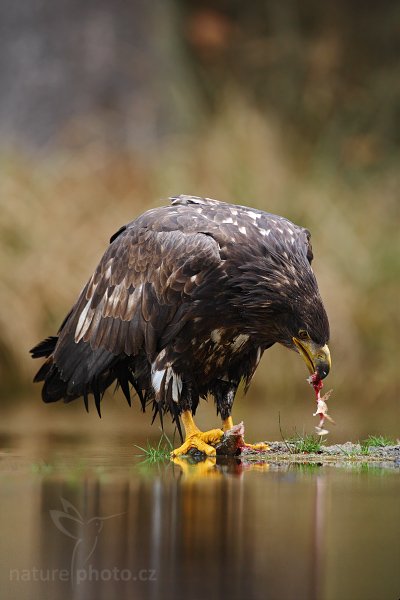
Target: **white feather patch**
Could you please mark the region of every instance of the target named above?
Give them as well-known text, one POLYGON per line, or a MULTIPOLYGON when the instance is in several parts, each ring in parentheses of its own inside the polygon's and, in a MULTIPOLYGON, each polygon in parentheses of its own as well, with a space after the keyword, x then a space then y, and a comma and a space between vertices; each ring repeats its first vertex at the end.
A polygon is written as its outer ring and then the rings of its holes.
POLYGON ((152 385, 155 392, 157 395, 160 391, 161 383, 164 376, 164 370, 157 371, 156 369, 156 371, 152 371, 151 380, 152 378, 152 385))
POLYGON ((112 261, 110 261, 110 263, 107 269, 104 274, 104 277, 108 279, 110 279, 112 271, 112 261))
POLYGON ((173 371, 172 367, 169 366, 165 369, 157 370, 155 367, 155 363, 153 363, 152 368, 152 376, 151 374, 152 384, 153 388, 156 394, 159 394, 161 389, 161 384, 165 376, 164 390, 162 390, 163 394, 167 390, 171 380, 172 380, 172 385, 171 390, 172 394, 172 398, 174 402, 179 402, 180 397, 182 390, 182 382, 181 378, 178 374, 173 371))
POLYGON ((174 373, 171 368, 172 374, 172 397, 174 401, 174 402, 178 403, 182 389, 182 381, 179 375, 175 373, 174 373))
POLYGON ((258 364, 261 358, 261 347, 258 347, 256 361, 257 365, 258 364))
POLYGON ((236 351, 248 341, 249 337, 249 336, 244 334, 240 334, 235 338, 234 339, 231 345, 231 350, 236 351))
POLYGON ((271 231, 270 229, 266 230, 264 229, 260 229, 261 236, 262 234, 264 237, 268 237, 271 231))
POLYGON ((211 331, 210 337, 213 342, 218 344, 221 340, 221 336, 223 332, 223 330, 221 329, 216 329, 211 331))
POLYGON ((86 332, 91 322, 92 317, 93 313, 93 310, 90 311, 90 316, 88 316, 89 311, 91 303, 91 298, 82 311, 79 318, 75 333, 75 341, 77 344, 86 332))

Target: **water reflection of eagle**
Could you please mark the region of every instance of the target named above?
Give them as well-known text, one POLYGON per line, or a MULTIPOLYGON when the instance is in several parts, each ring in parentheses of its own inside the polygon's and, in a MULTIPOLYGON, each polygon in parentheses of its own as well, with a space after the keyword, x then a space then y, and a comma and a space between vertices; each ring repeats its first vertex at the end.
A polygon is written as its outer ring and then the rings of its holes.
POLYGON ((190 446, 210 454, 216 453, 212 445, 222 437, 222 429, 200 432, 192 419, 201 397, 213 395, 224 431, 232 427, 231 409, 241 379, 248 386, 264 351, 277 342, 300 353, 310 371, 326 377, 330 367, 328 320, 311 266, 312 254, 309 232, 282 217, 241 206, 190 196, 181 196, 172 199, 170 206, 152 209, 122 228, 111 238, 109 246, 95 271, 61 326, 57 336, 47 338, 32 349, 32 357, 47 357, 46 361, 35 377, 35 381, 44 381, 42 395, 45 402, 62 400, 69 402, 82 396, 87 410, 89 393, 93 395, 99 415, 102 395, 113 382, 117 382, 129 403, 131 389, 135 389, 144 410, 148 403, 153 404, 154 416, 170 412, 181 434, 181 421, 185 429, 185 442, 174 454, 186 453, 190 446))

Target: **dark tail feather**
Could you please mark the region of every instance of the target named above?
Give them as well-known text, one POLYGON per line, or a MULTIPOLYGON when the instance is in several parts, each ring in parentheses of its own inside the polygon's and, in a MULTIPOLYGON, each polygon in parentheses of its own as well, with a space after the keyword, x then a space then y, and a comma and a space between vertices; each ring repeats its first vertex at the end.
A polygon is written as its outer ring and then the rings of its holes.
POLYGON ((143 395, 142 391, 133 375, 130 369, 128 369, 128 379, 129 381, 133 387, 140 400, 141 405, 143 412, 145 412, 146 402, 146 401, 143 395))
POLYGON ((176 424, 176 425, 182 444, 184 440, 180 420, 180 413, 178 405, 174 402, 171 406, 171 411, 173 415, 173 420, 176 424))
POLYGON ((83 394, 84 403, 86 412, 89 413, 89 405, 88 394, 87 387, 85 387, 83 394))
POLYGON ((159 413, 159 406, 158 402, 154 401, 153 404, 153 414, 151 422, 151 424, 152 426, 156 418, 158 413, 159 413))
POLYGON ((151 424, 153 424, 158 414, 159 416, 161 429, 163 430, 164 429, 163 424, 163 415, 162 408, 158 402, 157 401, 153 401, 153 414, 151 424))
POLYGON ((51 403, 63 398, 67 398, 67 382, 62 380, 58 368, 48 358, 48 362, 44 364, 35 377, 35 381, 45 381, 42 390, 42 398, 44 402, 51 403))
POLYGON ((92 392, 95 400, 95 404, 98 415, 101 419, 101 408, 100 408, 102 396, 104 392, 102 394, 100 391, 97 380, 92 381, 92 392))
POLYGON ((53 352, 56 346, 58 340, 58 336, 50 336, 38 344, 30 350, 33 359, 34 358, 49 357, 53 352))
POLYGON ((117 381, 130 407, 131 405, 131 398, 129 386, 128 366, 123 364, 124 363, 119 363, 115 369, 117 377, 117 381))
POLYGON ((51 371, 52 367, 52 360, 50 359, 45 362, 36 374, 33 380, 34 382, 35 383, 43 381, 45 381, 47 377, 51 371))
POLYGON ((95 404, 99 417, 101 417, 101 401, 106 390, 115 380, 122 391, 129 405, 131 405, 131 384, 139 398, 144 411, 146 402, 143 392, 146 377, 142 374, 138 379, 134 373, 134 366, 133 359, 126 356, 117 356, 103 348, 93 349, 89 343, 82 340, 77 344, 72 337, 63 336, 57 346, 58 337, 52 336, 42 341, 30 351, 34 358, 47 357, 45 363, 41 366, 34 379, 35 382, 44 382, 42 390, 42 398, 44 402, 49 403, 61 400, 68 403, 82 396, 87 413, 89 409, 89 394, 93 395, 95 404))

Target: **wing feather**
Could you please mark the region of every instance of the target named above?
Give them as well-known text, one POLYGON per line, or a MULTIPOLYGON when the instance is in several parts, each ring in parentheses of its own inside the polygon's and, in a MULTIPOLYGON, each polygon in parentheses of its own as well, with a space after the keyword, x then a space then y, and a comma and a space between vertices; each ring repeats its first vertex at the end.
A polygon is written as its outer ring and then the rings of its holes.
POLYGON ((72 336, 76 343, 89 342, 93 350, 102 348, 116 355, 124 353, 131 356, 143 349, 148 356, 153 356, 159 345, 172 334, 176 335, 184 324, 186 311, 180 308, 203 279, 202 275, 210 269, 218 266, 221 262, 218 245, 214 239, 201 233, 186 233, 182 231, 167 231, 161 230, 135 227, 135 221, 118 235, 109 247, 79 298, 60 334, 54 358, 61 355, 61 348, 72 336))

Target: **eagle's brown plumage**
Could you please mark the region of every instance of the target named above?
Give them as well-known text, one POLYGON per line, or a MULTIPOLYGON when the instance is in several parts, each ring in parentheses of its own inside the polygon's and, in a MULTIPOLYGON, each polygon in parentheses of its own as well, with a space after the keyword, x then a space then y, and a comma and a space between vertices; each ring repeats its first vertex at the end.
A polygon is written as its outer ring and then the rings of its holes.
POLYGON ((329 325, 311 266, 312 256, 309 232, 284 218, 249 208, 197 197, 180 196, 171 200, 171 205, 150 210, 119 230, 113 237, 97 268, 64 321, 56 337, 49 337, 31 350, 33 357, 47 357, 46 361, 35 377, 35 381, 44 381, 42 395, 45 402, 63 400, 68 402, 82 396, 88 408, 88 394, 93 394, 98 413, 103 392, 116 380, 130 404, 131 385, 137 393, 144 409, 149 400, 160 417, 169 410, 179 427, 179 414, 186 409, 196 410, 199 398, 211 393, 223 418, 229 417, 237 387, 242 378, 248 386, 264 350, 278 342, 294 350, 293 337, 303 330, 315 344, 323 346, 329 339, 329 325))

